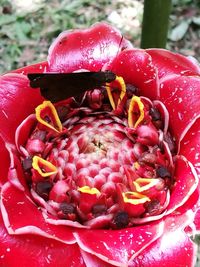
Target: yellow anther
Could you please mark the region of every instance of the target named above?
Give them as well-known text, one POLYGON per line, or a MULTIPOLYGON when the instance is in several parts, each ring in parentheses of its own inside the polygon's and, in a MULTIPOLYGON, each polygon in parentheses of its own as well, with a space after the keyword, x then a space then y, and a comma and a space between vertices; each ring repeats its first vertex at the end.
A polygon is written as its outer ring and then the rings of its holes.
POLYGON ((79 191, 83 193, 87 193, 92 195, 97 194, 95 195, 100 194, 100 191, 96 188, 91 188, 88 186, 84 186, 80 188, 78 188, 78 192, 79 191))
POLYGON ((139 178, 133 182, 134 185, 137 192, 142 192, 149 189, 154 186, 158 184, 159 180, 158 179, 148 178, 139 178))
MULTIPOLYGON (((119 76, 116 76, 116 78, 114 82, 118 82, 120 88, 119 88, 121 92, 120 93, 119 98, 117 102, 117 106, 118 106, 124 97, 126 93, 126 85, 123 78, 119 76)), ((113 83, 106 83, 106 88, 109 100, 111 105, 114 111, 116 108, 116 104, 113 97, 111 90, 111 84, 113 83)))
POLYGON ((144 105, 141 100, 140 97, 136 96, 133 96, 130 102, 130 103, 128 111, 128 123, 129 127, 131 127, 135 128, 141 123, 144 118, 144 105), (139 110, 139 114, 140 113, 138 118, 137 120, 133 118, 134 116, 134 109, 136 106, 137 104, 139 110))
POLYGON ((133 163, 133 166, 135 170, 138 170, 140 167, 140 165, 137 161, 133 163))
POLYGON ((123 199, 125 203, 129 203, 135 205, 142 204, 148 201, 151 201, 150 198, 149 198, 146 196, 136 192, 124 192, 126 193, 122 193, 123 199))
POLYGON ((62 131, 62 124, 60 120, 56 110, 53 104, 49 101, 45 101, 35 109, 36 115, 37 120, 43 125, 52 130, 58 133, 62 131), (48 119, 49 121, 49 122, 47 121, 48 119))
POLYGON ((43 177, 47 177, 57 173, 57 169, 56 166, 55 166, 50 162, 38 156, 34 156, 33 158, 32 165, 33 168, 38 171, 39 174, 43 177))

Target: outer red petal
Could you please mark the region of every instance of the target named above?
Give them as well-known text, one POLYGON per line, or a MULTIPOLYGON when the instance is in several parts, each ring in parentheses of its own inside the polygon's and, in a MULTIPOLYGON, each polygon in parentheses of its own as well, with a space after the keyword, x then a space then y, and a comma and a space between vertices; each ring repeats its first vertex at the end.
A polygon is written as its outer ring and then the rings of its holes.
POLYGON ((107 263, 122 267, 128 266, 129 260, 137 255, 144 249, 154 241, 162 235, 163 229, 163 224, 160 220, 160 222, 128 228, 120 230, 77 230, 75 234, 77 242, 82 250, 93 255, 107 263))
POLYGON ((200 119, 197 119, 185 136, 181 143, 180 150, 180 154, 186 156, 189 161, 192 162, 196 170, 199 177, 200 179, 200 119))
POLYGON ((45 61, 46 62, 41 62, 31 65, 24 67, 21 68, 16 70, 12 71, 12 73, 17 73, 27 75, 29 73, 42 73, 47 71, 48 67, 48 63, 45 61))
POLYGON ((127 50, 123 51, 109 64, 108 68, 118 75, 123 77, 127 83, 129 83, 137 87, 139 90, 140 95, 143 95, 152 99, 156 99, 159 95, 158 86, 157 71, 153 64, 150 56, 143 50, 137 49, 132 50, 127 50))
POLYGON ((167 50, 161 49, 147 49, 146 52, 151 55, 153 63, 157 68, 158 70, 158 74, 159 78, 164 78, 169 75, 176 74, 184 75, 188 76, 195 75, 200 75, 200 68, 199 64, 184 56, 176 53, 171 52, 167 50))
POLYGON ((22 235, 17 236, 9 235, 3 224, 2 218, 0 214, 0 266, 5 267, 12 267, 16 266, 25 267, 29 266, 30 267, 67 267, 67 266, 74 267, 85 267, 79 248, 76 244, 71 245, 67 245, 54 240, 51 240, 37 236, 28 234, 21 236, 22 235))
POLYGON ((176 179, 174 188, 172 190, 170 198, 170 202, 166 210, 168 214, 180 207, 185 203, 194 192, 198 185, 198 177, 196 173, 192 164, 182 157, 177 157, 175 163, 176 167, 174 177, 175 175, 175 180, 176 179))
POLYGON ((9 153, 8 152, 6 148, 5 147, 5 143, 1 136, 0 137, 0 153, 1 157, 0 164, 0 187, 7 181, 8 171, 10 163, 9 153))
POLYGON ((29 81, 25 75, 11 73, 6 75, 0 76, 0 116, 1 132, 3 136, 6 140, 13 141, 16 128, 21 122, 25 118, 31 113, 34 112, 34 108, 44 99, 39 95, 39 90, 35 89, 31 89, 29 86, 29 81))
POLYGON ((165 231, 164 235, 163 235, 143 251, 140 255, 133 260, 129 267, 147 267, 151 266, 156 267, 186 267, 186 266, 190 267, 194 266, 196 250, 196 246, 189 238, 184 231, 184 227, 192 221, 193 217, 192 213, 188 212, 187 214, 179 215, 174 215, 170 217, 165 220, 165 225, 164 227, 165 231))
POLYGON ((18 190, 18 189, 8 182, 2 187, 1 194, 1 210, 4 222, 9 234, 17 235, 26 234, 40 235, 52 239, 58 240, 65 243, 70 244, 75 243, 75 241, 72 233, 72 229, 64 226, 56 226, 47 224, 42 216, 42 212, 38 208, 23 191, 18 190))
POLYGON ((60 34, 58 38, 54 41, 49 50, 49 55, 48 59, 49 65, 49 70, 55 72, 70 72, 74 71, 78 69, 87 69, 91 71, 100 71, 104 64, 111 60, 114 57, 122 50, 126 48, 131 48, 132 46, 130 42, 123 38, 120 32, 111 26, 105 23, 97 23, 90 28, 83 30, 78 30, 66 31, 60 34))
POLYGON ((198 117, 200 117, 200 77, 191 77, 183 76, 185 77, 177 76, 173 76, 166 80, 161 84, 161 100, 166 106, 169 112, 170 118, 170 125, 173 136, 177 139, 177 142, 180 142, 182 140, 189 129, 198 117))

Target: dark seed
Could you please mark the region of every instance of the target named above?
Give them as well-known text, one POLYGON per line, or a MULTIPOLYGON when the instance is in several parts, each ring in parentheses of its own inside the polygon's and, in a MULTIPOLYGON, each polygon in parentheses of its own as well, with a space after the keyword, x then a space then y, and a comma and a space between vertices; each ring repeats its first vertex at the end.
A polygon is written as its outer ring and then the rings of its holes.
POLYGON ((94 205, 92 208, 92 213, 96 215, 99 215, 106 212, 107 209, 105 205, 97 204, 98 205, 94 205))
POLYGON ((114 224, 115 224, 117 228, 122 229, 120 228, 124 228, 128 225, 129 221, 129 217, 127 213, 127 212, 122 211, 120 212, 119 212, 115 215, 114 220, 114 224))
POLYGON ((156 215, 154 214, 159 213, 160 206, 160 202, 156 199, 153 200, 147 204, 146 209, 146 213, 147 211, 148 215, 156 215))
POLYGON ((168 144, 170 150, 172 154, 175 154, 176 151, 175 142, 172 137, 168 132, 164 137, 164 139, 168 144))
POLYGON ((157 177, 165 178, 170 177, 171 177, 171 175, 167 168, 163 166, 161 166, 156 169, 156 173, 157 177))
POLYGON ((32 158, 30 157, 26 158, 22 161, 22 166, 24 170, 25 171, 29 171, 32 167, 32 158))
POLYGON ((68 215, 66 214, 71 214, 75 212, 75 208, 73 204, 68 203, 64 202, 63 201, 60 205, 60 208, 63 213, 63 214, 68 215))
POLYGON ((36 193, 43 198, 43 199, 48 200, 50 190, 51 190, 53 185, 52 184, 52 183, 48 181, 44 181, 42 182, 38 182, 36 185, 36 193))
POLYGON ((126 89, 128 98, 133 96, 133 94, 138 95, 139 91, 139 89, 135 86, 131 84, 126 84, 126 89))
POLYGON ((151 108, 149 112, 150 116, 151 116, 153 121, 156 121, 161 120, 161 116, 159 111, 155 108, 151 108))

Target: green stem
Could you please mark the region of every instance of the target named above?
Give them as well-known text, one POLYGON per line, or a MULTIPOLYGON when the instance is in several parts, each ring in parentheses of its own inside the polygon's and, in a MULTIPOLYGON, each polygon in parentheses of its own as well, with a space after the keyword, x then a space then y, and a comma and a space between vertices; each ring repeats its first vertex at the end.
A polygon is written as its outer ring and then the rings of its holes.
POLYGON ((144 48, 153 48, 151 47, 160 48, 165 48, 167 39, 168 28, 169 18, 171 7, 171 0, 145 0, 144 3, 144 10, 143 19, 142 30, 141 47, 144 48))

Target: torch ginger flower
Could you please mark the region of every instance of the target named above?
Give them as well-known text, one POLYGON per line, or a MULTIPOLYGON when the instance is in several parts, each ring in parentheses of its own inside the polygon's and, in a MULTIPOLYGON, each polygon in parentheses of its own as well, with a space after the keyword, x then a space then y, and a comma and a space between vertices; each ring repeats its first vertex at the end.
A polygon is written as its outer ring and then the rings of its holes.
POLYGON ((86 30, 78 30, 63 32, 54 42, 49 50, 48 61, 29 66, 4 75, 0 76, 1 110, 0 116, 1 126, 1 167, 0 171, 1 199, 0 266, 14 267, 15 255, 20 267, 49 266, 130 266, 194 266, 196 248, 188 235, 199 229, 199 188, 198 181, 199 177, 200 105, 199 101, 200 71, 198 64, 183 56, 160 49, 135 50, 128 41, 121 38, 119 31, 104 23, 99 23, 86 30), (80 97, 73 97, 54 104, 40 96, 39 89, 31 89, 26 74, 45 72, 67 73, 81 70, 88 71, 109 70, 116 74, 116 80, 103 86, 86 92, 80 97))

